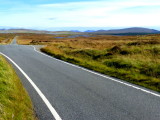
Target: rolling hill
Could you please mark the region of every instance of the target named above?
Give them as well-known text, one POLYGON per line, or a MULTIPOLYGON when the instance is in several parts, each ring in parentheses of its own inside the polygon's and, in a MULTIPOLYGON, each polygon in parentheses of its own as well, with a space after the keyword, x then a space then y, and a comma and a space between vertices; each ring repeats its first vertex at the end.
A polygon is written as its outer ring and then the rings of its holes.
POLYGON ((103 30, 98 30, 96 31, 92 30, 88 30, 84 32, 81 32, 77 30, 69 31, 51 31, 41 30, 25 29, 17 29, 19 28, 15 29, 17 28, 6 29, 0 28, 0 33, 29 33, 44 34, 82 34, 87 33, 92 34, 113 35, 134 35, 141 34, 139 35, 144 34, 155 34, 160 33, 160 31, 153 29, 144 28, 138 27, 133 27, 131 28, 119 29, 103 30))
POLYGON ((97 34, 153 34, 160 33, 160 31, 154 29, 142 28, 138 27, 134 27, 132 28, 119 29, 109 30, 100 30, 92 32, 92 33, 97 34))
POLYGON ((0 33, 29 33, 42 34, 79 34, 82 32, 76 31, 53 31, 39 30, 25 29, 2 29, 4 28, 0 29, 0 33))

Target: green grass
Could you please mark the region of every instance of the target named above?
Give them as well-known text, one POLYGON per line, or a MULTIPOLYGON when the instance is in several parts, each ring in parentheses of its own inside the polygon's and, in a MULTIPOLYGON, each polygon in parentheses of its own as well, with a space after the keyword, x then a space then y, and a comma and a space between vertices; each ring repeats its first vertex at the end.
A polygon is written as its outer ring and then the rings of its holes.
POLYGON ((15 72, 12 68, 10 64, 1 56, 0 57, 0 120, 36 120, 36 118, 33 109, 32 103, 26 91, 23 87, 22 84, 17 76, 15 72))

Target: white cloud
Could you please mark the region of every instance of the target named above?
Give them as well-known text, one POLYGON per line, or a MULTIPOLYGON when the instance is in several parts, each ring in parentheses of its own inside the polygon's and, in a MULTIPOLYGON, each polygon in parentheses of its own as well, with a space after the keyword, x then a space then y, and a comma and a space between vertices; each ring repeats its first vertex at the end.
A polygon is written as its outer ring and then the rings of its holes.
POLYGON ((1 24, 6 24, 9 26, 30 27, 119 27, 140 26, 146 27, 155 26, 160 26, 160 19, 159 15, 160 11, 160 1, 158 0, 108 0, 110 1, 104 0, 96 0, 98 1, 90 2, 75 2, 67 3, 51 4, 47 4, 32 6, 33 7, 30 6, 28 10, 24 6, 15 10, 15 12, 10 14, 6 15, 3 14, 3 18, 1 18, 1 24))

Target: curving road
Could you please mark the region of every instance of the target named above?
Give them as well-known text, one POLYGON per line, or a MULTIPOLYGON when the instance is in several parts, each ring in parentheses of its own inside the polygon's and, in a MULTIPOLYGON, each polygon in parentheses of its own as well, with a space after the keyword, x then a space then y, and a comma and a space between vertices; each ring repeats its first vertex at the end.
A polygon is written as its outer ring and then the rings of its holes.
MULTIPOLYGON (((0 45, 0 52, 4 54, 14 61, 27 75, 35 84, 40 90, 46 98, 51 104, 58 114, 63 120, 160 120, 160 94, 141 87, 124 82, 120 80, 101 75, 87 70, 80 67, 77 67, 55 59, 46 56, 34 50, 33 46, 28 46, 16 45, 16 37, 11 45, 0 45)), ((14 66, 25 87, 29 93, 33 102, 34 106, 37 116, 40 120, 54 120, 55 116, 51 112, 35 89, 30 83, 26 77, 19 70, 16 66, 14 66)))

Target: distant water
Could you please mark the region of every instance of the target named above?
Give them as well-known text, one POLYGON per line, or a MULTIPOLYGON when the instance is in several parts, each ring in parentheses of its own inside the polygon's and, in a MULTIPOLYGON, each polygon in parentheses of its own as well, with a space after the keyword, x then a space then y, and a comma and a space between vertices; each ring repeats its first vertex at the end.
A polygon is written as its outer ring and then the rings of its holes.
POLYGON ((66 38, 64 37, 53 37, 56 38, 61 39, 62 38, 66 38))
POLYGON ((53 37, 56 38, 60 39, 65 38, 71 38, 84 37, 90 37, 90 35, 70 35, 72 36, 62 37, 53 37))

